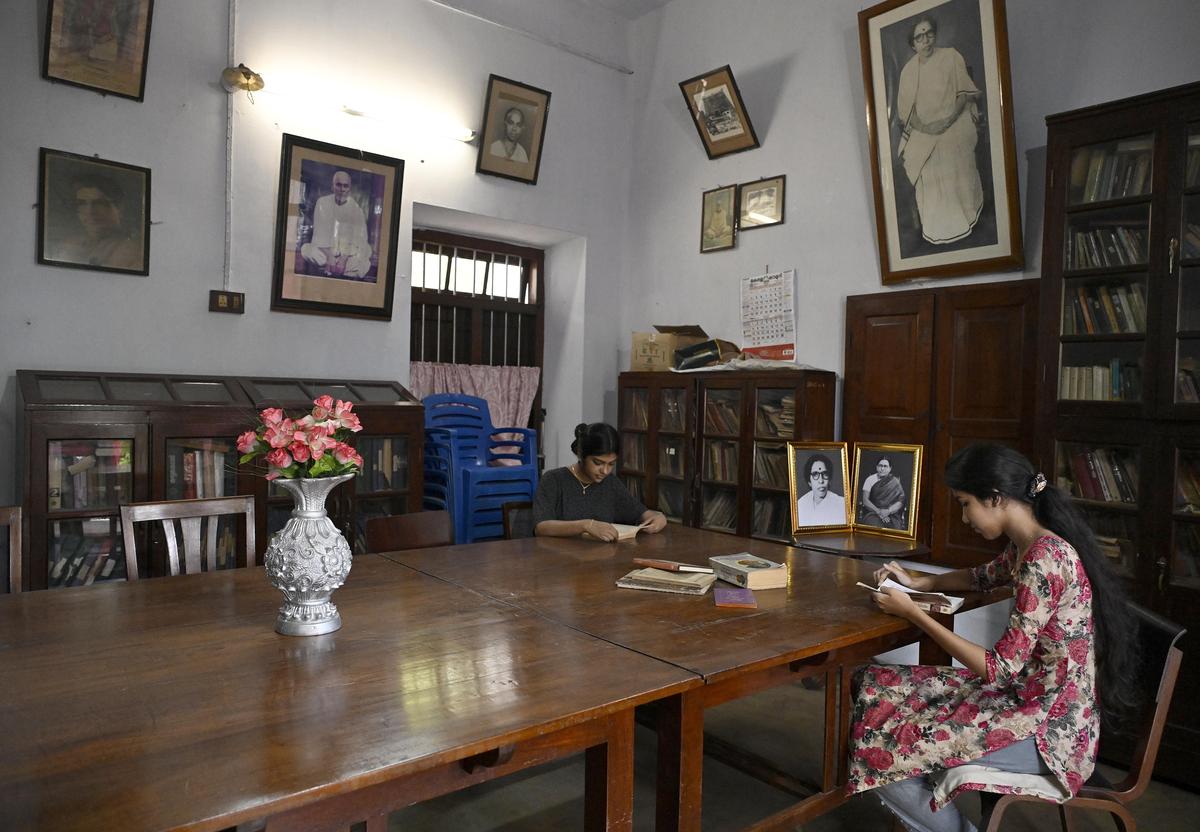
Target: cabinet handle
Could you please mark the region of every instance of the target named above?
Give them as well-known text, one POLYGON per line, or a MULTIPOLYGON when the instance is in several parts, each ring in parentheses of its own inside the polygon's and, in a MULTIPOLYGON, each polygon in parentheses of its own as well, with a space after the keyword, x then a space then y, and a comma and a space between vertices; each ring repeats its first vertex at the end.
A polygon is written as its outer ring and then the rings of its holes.
POLYGON ((1178 238, 1174 236, 1170 238, 1169 245, 1169 250, 1168 275, 1174 274, 1175 269, 1175 264, 1178 248, 1178 238))
POLYGON ((1157 579, 1158 589, 1160 592, 1164 591, 1167 577, 1168 560, 1164 557, 1160 557, 1156 560, 1157 572, 1157 579))

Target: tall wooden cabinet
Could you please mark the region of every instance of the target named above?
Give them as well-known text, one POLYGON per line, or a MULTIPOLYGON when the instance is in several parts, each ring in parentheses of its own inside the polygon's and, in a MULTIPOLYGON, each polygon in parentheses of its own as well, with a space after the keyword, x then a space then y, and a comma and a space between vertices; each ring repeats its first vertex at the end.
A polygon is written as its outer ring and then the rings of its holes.
MULTIPOLYGON (((421 510, 423 407, 396 382, 80 373, 18 370, 18 410, 19 496, 26 519, 22 576, 26 589, 80 585, 125 577, 119 510, 123 503, 243 494, 255 495, 258 555, 263 555, 270 533, 283 526, 290 512, 291 498, 266 482, 260 470, 240 465, 235 437, 253 426, 260 409, 276 405, 292 413, 310 407, 313 398, 326 393, 355 403, 365 429, 354 440, 365 461, 360 476, 333 492, 327 508, 356 551, 364 551, 362 528, 369 516, 421 510)), ((244 530, 231 523, 218 534, 218 559, 233 566, 243 548, 244 530)), ((163 574, 160 547, 150 545, 144 574, 163 574)), ((153 535, 148 523, 140 532, 153 535)))
POLYGON ((625 483, 647 506, 663 511, 671 521, 713 530, 783 541, 791 541, 786 444, 792 440, 827 441, 833 438, 835 379, 833 372, 812 370, 783 370, 754 372, 712 371, 694 373, 622 372, 619 382, 621 451, 620 472, 625 483))
MULTIPOLYGON (((1040 458, 1048 473, 1073 494, 1099 536, 1103 549, 1138 601, 1190 628, 1182 649, 1194 652, 1200 621, 1200 83, 1048 117, 1047 178, 1043 261, 1039 418, 1040 458)), ((1192 704, 1200 694, 1200 664, 1185 662, 1160 757, 1160 772, 1196 787, 1200 784, 1200 720, 1192 704)))
POLYGON ((997 550, 961 523, 961 513, 941 477, 946 461, 960 448, 978 441, 1002 442, 1033 456, 1034 441, 1038 303, 1039 281, 1024 280, 852 296, 847 297, 845 371, 842 438, 848 442, 913 443, 926 447, 916 537, 931 546, 934 561, 955 567, 974 565, 990 559, 997 550))

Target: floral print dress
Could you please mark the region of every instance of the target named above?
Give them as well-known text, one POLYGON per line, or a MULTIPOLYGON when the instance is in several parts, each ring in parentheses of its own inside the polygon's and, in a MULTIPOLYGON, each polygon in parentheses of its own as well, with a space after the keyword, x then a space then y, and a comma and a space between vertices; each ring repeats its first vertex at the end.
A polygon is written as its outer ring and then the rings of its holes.
MULTIPOLYGON (((1092 772, 1099 733, 1090 581, 1074 547, 1056 536, 1048 535, 1036 539, 1021 558, 1012 543, 994 561, 972 570, 972 583, 981 591, 1012 583, 1015 589, 1015 603, 1005 632, 986 656, 986 679, 965 668, 926 666, 867 666, 861 673, 852 721, 848 795, 930 772, 971 762, 987 753, 1034 736, 1043 761, 1067 793, 1074 795, 1092 772)), ((1021 787, 996 787, 968 781, 932 804, 938 810, 964 790, 1022 791, 1021 787)))

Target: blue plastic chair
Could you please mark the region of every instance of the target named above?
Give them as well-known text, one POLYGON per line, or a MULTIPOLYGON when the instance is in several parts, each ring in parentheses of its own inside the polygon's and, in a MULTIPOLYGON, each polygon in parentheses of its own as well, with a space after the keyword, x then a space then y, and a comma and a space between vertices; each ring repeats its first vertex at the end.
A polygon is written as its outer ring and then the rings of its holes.
POLYGON ((538 481, 536 431, 524 428, 493 426, 486 400, 463 394, 436 394, 426 398, 425 501, 426 508, 447 508, 453 516, 456 542, 461 543, 503 537, 502 504, 513 501, 532 500, 538 481))

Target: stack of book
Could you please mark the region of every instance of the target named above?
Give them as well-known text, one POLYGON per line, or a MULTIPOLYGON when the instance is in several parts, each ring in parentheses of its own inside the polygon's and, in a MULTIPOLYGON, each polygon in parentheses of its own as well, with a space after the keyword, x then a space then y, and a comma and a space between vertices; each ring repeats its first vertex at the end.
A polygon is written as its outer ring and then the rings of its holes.
POLYGON ((1070 462, 1073 475, 1073 494, 1091 501, 1136 503, 1138 495, 1138 477, 1133 453, 1124 449, 1096 447, 1079 450, 1070 454, 1070 462))
POLYGON ((754 448, 754 479, 756 485, 775 488, 788 488, 787 469, 787 457, 786 446, 760 443, 756 442, 754 448))
POLYGON ((707 433, 720 434, 735 434, 739 432, 740 421, 736 399, 728 396, 720 396, 710 393, 705 405, 705 429, 707 433))
POLYGON ((717 579, 713 573, 675 572, 654 568, 641 568, 629 572, 616 582, 617 587, 690 595, 704 595, 717 579))
POLYGON ((1072 291, 1068 289, 1064 312, 1063 335, 1141 333, 1145 331, 1146 314, 1145 305, 1145 291, 1141 281, 1128 284, 1078 286, 1072 291))

